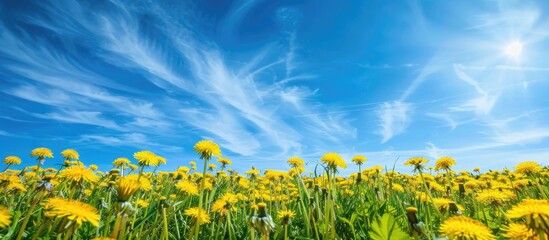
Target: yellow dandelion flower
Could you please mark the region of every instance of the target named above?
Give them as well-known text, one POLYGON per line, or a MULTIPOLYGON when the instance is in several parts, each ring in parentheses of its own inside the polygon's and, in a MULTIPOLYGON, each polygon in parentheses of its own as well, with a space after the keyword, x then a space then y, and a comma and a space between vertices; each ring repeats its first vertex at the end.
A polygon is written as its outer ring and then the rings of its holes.
POLYGON ((7 208, 0 206, 0 228, 4 228, 8 227, 11 223, 11 218, 9 210, 7 208))
POLYGON ((507 217, 513 219, 524 218, 528 227, 537 231, 544 231, 545 233, 549 233, 549 225, 548 227, 549 219, 549 202, 546 200, 529 199, 525 199, 507 211, 507 217))
POLYGON ((443 224, 441 225, 439 230, 442 235, 452 240, 455 239, 460 239, 467 240, 471 239, 478 240, 487 240, 496 239, 492 233, 491 229, 482 223, 474 219, 461 215, 451 217, 445 220, 443 224))
POLYGON ((460 206, 450 199, 444 198, 433 198, 433 201, 434 203, 440 211, 444 213, 445 212, 449 211, 452 212, 456 212, 460 210, 463 210, 463 207, 460 206))
POLYGON ((424 168, 424 164, 428 163, 429 160, 423 157, 414 157, 410 158, 403 164, 407 166, 412 166, 414 167, 414 171, 421 170, 424 168))
POLYGON ((204 183, 204 188, 201 188, 201 190, 204 189, 209 190, 213 190, 213 185, 209 178, 208 177, 204 183))
POLYGON ((252 176, 256 176, 260 174, 260 170, 256 169, 252 167, 252 169, 246 171, 245 174, 252 176))
POLYGON ((393 191, 403 193, 405 190, 403 186, 399 184, 392 184, 392 189, 393 191))
POLYGON ((223 165, 224 166, 233 164, 232 163, 232 161, 231 160, 227 158, 219 157, 217 161, 223 165))
POLYGON ((179 181, 175 186, 178 190, 185 193, 189 195, 199 195, 199 191, 198 186, 194 183, 190 181, 179 181))
POLYGON ((90 189, 85 189, 84 192, 85 195, 89 197, 92 193, 93 191, 90 189))
POLYGON ((134 170, 134 171, 138 169, 138 165, 134 164, 129 164, 129 168, 132 170, 134 170))
POLYGON ((327 153, 321 157, 321 161, 327 164, 329 168, 330 168, 336 171, 337 167, 343 168, 346 168, 347 166, 344 160, 339 154, 332 152, 328 153, 327 153))
POLYGON ((130 160, 128 158, 120 157, 122 158, 118 158, 114 160, 112 164, 117 167, 126 166, 130 165, 130 160))
POLYGON ((42 203, 40 204, 43 205, 46 210, 54 208, 59 205, 62 205, 68 200, 60 197, 53 197, 48 199, 42 203))
POLYGON ((184 214, 193 218, 194 221, 201 225, 210 222, 210 218, 207 212, 204 210, 197 207, 186 209, 184 214))
POLYGON ((305 168, 301 167, 294 167, 290 169, 287 174, 291 176, 299 175, 300 174, 304 172, 305 172, 305 168))
POLYGON ((419 210, 415 207, 409 206, 411 207, 407 207, 406 210, 406 212, 411 213, 417 213, 418 211, 419 210))
POLYGON ((432 191, 437 192, 441 192, 445 191, 445 188, 441 185, 436 182, 430 182, 429 185, 429 189, 432 191))
POLYGON ((246 178, 242 177, 242 179, 241 177, 239 181, 238 179, 238 183, 239 187, 246 188, 248 188, 250 183, 250 181, 246 178))
POLYGON ((189 172, 190 170, 190 168, 185 166, 182 166, 178 168, 177 171, 180 172, 185 173, 185 174, 189 172))
POLYGON ((46 200, 45 206, 47 206, 47 211, 46 209, 45 215, 49 217, 64 218, 77 224, 77 226, 81 226, 83 223, 88 222, 94 226, 98 228, 100 215, 98 213, 97 209, 92 206, 82 202, 68 199, 64 199, 57 197, 46 200))
POLYGON ((368 160, 367 159, 365 156, 359 155, 357 155, 352 158, 352 162, 355 162, 357 165, 361 165, 368 160))
POLYGON ((120 169, 111 169, 109 172, 109 174, 114 175, 118 175, 120 173, 120 169))
POLYGON ((296 215, 294 211, 290 210, 281 210, 279 211, 278 212, 278 217, 280 220, 282 225, 290 224, 291 222, 291 218, 292 220, 295 216, 296 215))
POLYGON ((165 158, 161 156, 156 156, 158 164, 158 165, 162 165, 167 163, 167 162, 166 158, 165 158))
POLYGON ((196 162, 192 161, 188 163, 191 165, 191 169, 194 170, 198 169, 196 167, 196 162))
POLYGON ((287 161, 287 163, 293 167, 300 167, 304 166, 304 162, 303 159, 300 158, 296 156, 292 156, 294 157, 290 157, 287 161))
POLYGON ((4 164, 9 165, 17 165, 21 164, 21 159, 19 157, 15 156, 10 156, 6 157, 3 161, 4 164))
POLYGON ((530 161, 526 161, 518 164, 515 166, 515 173, 524 174, 530 174, 539 172, 543 169, 542 168, 537 162, 530 161))
POLYGON ((448 156, 445 156, 440 158, 436 161, 434 170, 438 171, 441 170, 449 170, 450 168, 456 164, 456 162, 453 158, 448 156))
POLYGON ((145 200, 139 199, 141 200, 139 200, 136 202, 137 206, 141 208, 145 208, 149 206, 149 202, 145 200))
POLYGON ((200 156, 201 158, 205 160, 209 160, 212 156, 219 157, 221 156, 221 151, 218 145, 214 142, 210 140, 201 140, 195 144, 194 149, 200 156))
POLYGON ((238 198, 237 195, 230 193, 226 193, 219 199, 214 203, 212 207, 212 211, 220 213, 221 216, 227 215, 228 211, 235 211, 237 210, 235 206, 234 205, 238 202, 238 198))
POLYGON ((209 169, 212 170, 217 168, 218 167, 214 164, 212 163, 209 163, 208 166, 209 169))
POLYGON ((36 157, 40 159, 49 158, 53 158, 53 154, 51 150, 50 149, 41 147, 42 148, 36 148, 31 151, 31 157, 36 157))
POLYGON ((89 169, 93 171, 94 171, 98 170, 98 166, 94 164, 90 164, 92 165, 89 165, 89 169))
POLYGON ((159 164, 159 160, 158 158, 153 152, 149 151, 140 151, 133 154, 134 158, 138 161, 139 165, 144 166, 158 166, 159 164))
POLYGON ((480 187, 481 186, 481 182, 477 180, 473 179, 471 180, 470 180, 464 183, 464 187, 468 189, 475 189, 480 187))
POLYGON ((90 169, 87 168, 83 166, 73 166, 62 170, 59 172, 59 176, 73 182, 81 182, 94 183, 98 182, 100 178, 90 169))
POLYGON ((139 175, 135 174, 130 174, 132 175, 128 175, 124 178, 126 178, 130 180, 137 181, 139 185, 139 189, 144 191, 148 191, 152 190, 152 185, 150 181, 147 177, 143 177, 139 178, 139 175), (136 180, 140 179, 139 180, 139 181, 136 180))
POLYGON ((488 189, 477 193, 477 198, 476 196, 477 201, 478 201, 486 205, 501 205, 510 200, 516 198, 516 195, 511 191, 507 190, 503 190, 501 191, 492 189, 488 189))
POLYGON ((3 188, 8 191, 17 191, 26 192, 27 190, 26 188, 19 179, 19 178, 14 176, 14 178, 18 179, 18 181, 10 181, 8 185, 7 185, 3 188))
POLYGON ((265 177, 270 180, 274 181, 275 180, 281 180, 288 179, 289 177, 288 173, 283 171, 273 170, 266 170, 265 173, 265 177))
POLYGON ((381 173, 379 172, 383 171, 383 167, 378 165, 374 166, 371 167, 371 168, 363 170, 366 172, 371 173, 381 173))
POLYGON ((227 202, 226 201, 222 199, 217 199, 212 206, 212 210, 213 212, 217 212, 221 215, 223 216, 227 214, 228 208, 226 208, 227 204, 227 202))
POLYGON ((66 149, 61 152, 61 155, 66 159, 75 159, 75 160, 79 159, 79 155, 77 151, 73 149, 66 149))
POLYGON ((237 194, 233 194, 233 193, 228 192, 224 194, 221 199, 222 199, 226 201, 231 204, 235 204, 237 203, 239 199, 237 194))
POLYGON ((513 185, 514 189, 519 190, 523 188, 528 186, 528 185, 532 184, 530 180, 528 179, 518 179, 513 182, 513 185))
POLYGON ((138 190, 139 190, 140 186, 139 182, 138 181, 131 178, 126 177, 122 177, 118 182, 117 192, 118 198, 119 201, 123 201, 124 202, 128 201, 133 194, 138 190))
POLYGON ((510 224, 502 229, 506 232, 503 235, 501 235, 507 239, 514 240, 538 240, 539 236, 531 229, 530 229, 525 225, 521 223, 510 223, 510 224))

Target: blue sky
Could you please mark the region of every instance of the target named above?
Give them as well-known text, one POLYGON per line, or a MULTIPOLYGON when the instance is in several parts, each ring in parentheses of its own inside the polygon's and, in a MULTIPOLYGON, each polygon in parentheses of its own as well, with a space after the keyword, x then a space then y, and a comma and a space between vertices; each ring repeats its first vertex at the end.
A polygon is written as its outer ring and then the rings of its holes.
POLYGON ((447 154, 457 159, 457 169, 500 169, 528 159, 549 164, 549 97, 549 57, 549 7, 545 1, 305 1, 85 1, 65 0, 35 1, 12 0, 0 2, 0 151, 5 155, 19 155, 26 164, 35 164, 28 154, 34 147, 50 147, 57 157, 45 163, 51 167, 62 161, 59 153, 66 148, 76 148, 84 162, 97 164, 105 170, 116 157, 131 157, 134 151, 149 150, 168 158, 167 170, 197 159, 191 148, 200 139, 211 139, 219 143, 225 156, 233 160, 235 169, 245 170, 251 167, 287 169, 286 159, 295 155, 304 158, 311 169, 325 152, 339 152, 351 165, 344 173, 356 170, 349 161, 354 154, 364 154, 369 160, 365 166, 379 165, 391 167, 397 158, 396 170, 409 171, 401 162, 412 156, 424 156, 433 160, 447 154), (509 54, 508 45, 520 42, 521 54, 509 54))

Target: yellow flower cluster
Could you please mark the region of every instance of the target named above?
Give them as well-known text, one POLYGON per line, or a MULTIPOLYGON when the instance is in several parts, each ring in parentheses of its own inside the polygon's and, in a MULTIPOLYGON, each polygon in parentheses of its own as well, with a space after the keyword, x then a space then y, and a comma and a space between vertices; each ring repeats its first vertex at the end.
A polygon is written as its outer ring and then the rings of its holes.
MULTIPOLYGON (((50 168, 41 168, 41 163, 19 169, 9 169, 22 161, 15 156, 5 157, 4 164, 8 166, 0 175, 0 236, 16 239, 94 239, 143 239, 273 239, 317 238, 322 239, 376 239, 384 224, 394 227, 384 239, 425 238, 468 239, 541 239, 549 234, 549 207, 547 185, 549 181, 549 169, 537 162, 522 162, 513 169, 493 170, 487 172, 455 170, 456 160, 450 157, 442 157, 429 167, 429 159, 422 157, 412 157, 404 163, 420 173, 401 173, 395 167, 367 166, 367 157, 356 154, 351 161, 356 164, 347 175, 339 172, 348 165, 339 153, 329 152, 320 157, 321 163, 310 165, 298 156, 289 156, 285 170, 249 168, 243 172, 224 168, 233 162, 222 156, 218 145, 208 139, 197 143, 194 149, 203 160, 202 164, 191 162, 172 171, 164 169, 145 169, 166 163, 166 159, 150 151, 134 152, 137 165, 122 156, 111 163, 115 167, 105 172, 98 168, 104 164, 84 165, 75 149, 68 149, 61 152, 60 164, 50 168), (362 221, 371 209, 376 212, 368 221, 362 221), (208 161, 217 156, 217 163, 208 161)), ((34 156, 41 160, 54 154, 43 149, 34 150, 34 156)))

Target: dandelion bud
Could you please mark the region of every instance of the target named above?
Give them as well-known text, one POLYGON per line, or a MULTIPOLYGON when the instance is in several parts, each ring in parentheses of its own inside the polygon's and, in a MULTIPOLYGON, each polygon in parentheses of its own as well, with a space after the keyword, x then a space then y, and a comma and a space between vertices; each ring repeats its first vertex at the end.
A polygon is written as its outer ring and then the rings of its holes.
POLYGON ((264 236, 269 237, 270 233, 274 231, 275 225, 273 221, 271 216, 266 212, 266 204, 262 202, 257 204, 258 208, 257 213, 256 215, 252 217, 251 225, 259 232, 264 236))
POLYGON ((461 183, 458 185, 459 189, 459 193, 461 198, 463 198, 465 194, 465 191, 464 184, 461 183))
POLYGON ((426 234, 424 230, 423 229, 423 224, 418 218, 416 214, 418 212, 417 208, 413 207, 407 207, 406 210, 406 214, 408 222, 409 228, 409 235, 412 236, 426 236, 426 234))
POLYGON ((43 180, 38 183, 37 188, 39 191, 43 191, 52 192, 53 190, 54 185, 47 180, 43 180))
POLYGON ((104 198, 101 198, 99 203, 98 204, 98 208, 103 208, 107 209, 108 207, 108 205, 104 198))
POLYGON ((88 167, 93 171, 94 171, 98 170, 98 166, 93 164, 88 167))
POLYGON ((118 215, 122 215, 125 217, 127 217, 131 215, 135 210, 130 202, 119 202, 118 205, 118 215))
POLYGON ((461 212, 459 206, 454 202, 450 202, 449 205, 449 211, 453 214, 461 214, 461 212))
POLYGON ((109 174, 114 175, 118 175, 120 173, 120 169, 111 169, 109 172, 109 174))

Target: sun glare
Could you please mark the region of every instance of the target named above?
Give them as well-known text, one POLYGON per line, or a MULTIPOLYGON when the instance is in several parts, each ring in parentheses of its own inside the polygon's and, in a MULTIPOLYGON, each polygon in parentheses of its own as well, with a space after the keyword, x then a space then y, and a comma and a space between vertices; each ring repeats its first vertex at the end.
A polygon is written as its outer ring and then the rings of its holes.
POLYGON ((520 56, 522 51, 522 47, 523 47, 522 43, 518 41, 515 41, 507 46, 505 49, 505 54, 511 57, 515 57, 515 58, 520 56))

